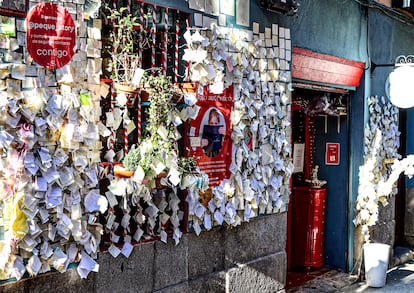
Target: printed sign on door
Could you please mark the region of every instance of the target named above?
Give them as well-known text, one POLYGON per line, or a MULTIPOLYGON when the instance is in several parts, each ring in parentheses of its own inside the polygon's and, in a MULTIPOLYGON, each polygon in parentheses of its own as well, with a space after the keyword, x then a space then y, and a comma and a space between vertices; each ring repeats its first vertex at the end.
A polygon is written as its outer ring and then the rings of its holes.
POLYGON ((338 143, 326 143, 326 149, 325 164, 328 165, 339 165, 340 161, 340 144, 338 143))

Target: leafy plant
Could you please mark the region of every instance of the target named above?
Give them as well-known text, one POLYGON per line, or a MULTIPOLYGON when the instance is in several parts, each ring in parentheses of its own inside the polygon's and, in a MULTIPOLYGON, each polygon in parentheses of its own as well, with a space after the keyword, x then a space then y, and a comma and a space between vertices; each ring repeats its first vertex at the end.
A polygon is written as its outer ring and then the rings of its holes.
POLYGON ((178 170, 182 175, 191 174, 192 174, 199 171, 198 170, 195 158, 193 157, 180 157, 178 163, 178 170))
POLYGON ((117 83, 127 85, 133 85, 133 78, 136 71, 140 66, 139 57, 136 53, 136 49, 133 42, 138 38, 138 28, 140 25, 137 18, 129 13, 126 7, 122 7, 118 9, 111 8, 107 5, 105 8, 105 13, 111 24, 113 29, 110 32, 111 43, 107 50, 111 58, 108 69, 111 73, 111 79, 117 83))
POLYGON ((176 104, 175 97, 182 94, 177 89, 173 87, 170 76, 165 76, 157 72, 156 74, 150 74, 147 70, 142 77, 142 83, 145 91, 147 91, 149 95, 148 99, 150 103, 150 106, 148 110, 148 125, 147 129, 150 134, 152 134, 157 131, 158 127, 161 125, 165 126, 169 126, 169 118, 171 111, 175 109, 176 104))
POLYGON ((167 169, 172 166, 177 166, 178 154, 178 150, 175 141, 179 139, 177 136, 177 130, 174 119, 180 115, 176 109, 176 102, 175 97, 182 93, 172 86, 171 78, 158 73, 157 68, 144 71, 141 81, 141 88, 148 93, 149 108, 147 109, 148 117, 144 134, 141 143, 138 147, 131 150, 125 157, 123 161, 125 168, 134 172, 140 166, 144 171, 147 178, 152 178, 159 174, 154 170, 159 170, 160 166, 165 166, 167 169))
MULTIPOLYGON (((162 75, 158 71, 153 74, 147 70, 143 75, 141 82, 143 88, 148 94, 148 100, 150 104, 149 108, 147 110, 148 117, 144 135, 150 138, 155 151, 163 157, 170 154, 173 149, 175 150, 174 141, 178 139, 176 136, 177 130, 174 119, 179 116, 176 107, 177 103, 176 98, 183 94, 173 87, 171 77, 162 75)), ((154 71, 159 69, 151 69, 154 71)))
POLYGON ((123 164, 126 170, 131 171, 135 171, 138 167, 140 165, 141 157, 141 152, 139 146, 138 148, 134 148, 129 151, 125 156, 123 160, 123 164))

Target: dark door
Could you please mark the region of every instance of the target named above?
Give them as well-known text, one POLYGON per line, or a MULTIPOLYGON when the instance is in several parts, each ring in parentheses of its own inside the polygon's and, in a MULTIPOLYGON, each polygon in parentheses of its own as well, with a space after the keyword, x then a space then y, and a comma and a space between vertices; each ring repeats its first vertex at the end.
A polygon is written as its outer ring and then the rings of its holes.
MULTIPOLYGON (((319 165, 318 174, 318 179, 327 181, 327 192, 325 221, 324 242, 324 266, 339 269, 346 271, 347 262, 348 228, 348 152, 348 94, 332 93, 301 89, 295 89, 293 93, 293 104, 292 111, 293 115, 303 112, 305 123, 298 123, 296 118, 292 116, 292 143, 305 142, 305 154, 303 172, 294 174, 292 182, 293 188, 297 186, 306 186, 311 174, 311 170, 315 165, 319 165), (340 99, 342 105, 340 115, 335 115, 339 112, 323 108, 323 101, 327 101, 327 97, 331 103, 337 103, 340 99), (333 153, 327 159, 327 144, 336 148, 339 147, 337 154, 333 153), (303 125, 305 125, 305 139, 300 135, 303 125), (313 111, 312 107, 316 107, 316 111, 313 111)), ((292 222, 292 211, 296 208, 291 206, 295 201, 291 201, 289 206, 288 225, 288 249, 290 243, 289 239, 293 238, 298 231, 294 231, 289 222, 292 222)), ((288 268, 292 267, 291 256, 295 253, 293 247, 290 247, 288 268)))
POLYGON ((346 259, 348 232, 347 226, 348 190, 348 116, 344 115, 338 117, 326 115, 328 116, 315 116, 315 164, 319 166, 319 178, 327 181, 327 187, 328 193, 326 205, 325 247, 325 266, 334 268, 338 268, 346 271, 346 259), (339 161, 338 165, 330 165, 326 164, 327 143, 339 144, 339 161))

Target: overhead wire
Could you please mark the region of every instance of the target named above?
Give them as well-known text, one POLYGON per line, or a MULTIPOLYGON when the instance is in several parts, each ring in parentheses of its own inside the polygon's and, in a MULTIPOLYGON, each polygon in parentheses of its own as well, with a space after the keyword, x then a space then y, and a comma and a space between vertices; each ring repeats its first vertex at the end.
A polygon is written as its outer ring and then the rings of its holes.
POLYGON ((414 18, 410 17, 403 13, 402 13, 395 9, 376 2, 372 0, 363 1, 361 0, 352 0, 363 6, 381 11, 384 14, 392 18, 393 19, 409 25, 414 25, 414 18))

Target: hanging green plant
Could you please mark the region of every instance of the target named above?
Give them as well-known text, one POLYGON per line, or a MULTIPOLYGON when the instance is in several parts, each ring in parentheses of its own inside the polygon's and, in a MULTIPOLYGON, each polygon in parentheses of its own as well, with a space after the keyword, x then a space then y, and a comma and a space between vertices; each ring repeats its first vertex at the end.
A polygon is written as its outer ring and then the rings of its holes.
POLYGON ((107 5, 104 8, 104 13, 109 21, 113 29, 110 32, 110 41, 107 47, 105 48, 110 57, 108 64, 111 79, 118 88, 125 88, 127 86, 132 88, 132 90, 137 88, 137 86, 134 82, 134 76, 137 70, 140 69, 141 65, 138 54, 136 54, 136 49, 134 45, 136 39, 138 39, 138 28, 140 25, 138 18, 129 13, 127 7, 122 7, 118 9, 112 8, 107 5))
POLYGON ((184 176, 188 174, 192 174, 198 172, 198 169, 196 161, 194 157, 180 157, 178 161, 178 171, 184 176))
POLYGON ((157 68, 155 68, 144 71, 140 84, 141 90, 147 92, 148 96, 149 106, 147 110, 148 117, 142 139, 140 145, 132 148, 125 156, 123 160, 124 169, 134 171, 140 167, 145 175, 145 179, 151 180, 163 172, 167 172, 172 168, 178 169, 178 151, 176 141, 180 138, 176 126, 179 113, 177 109, 176 97, 183 93, 172 85, 171 78, 159 73, 157 68))

